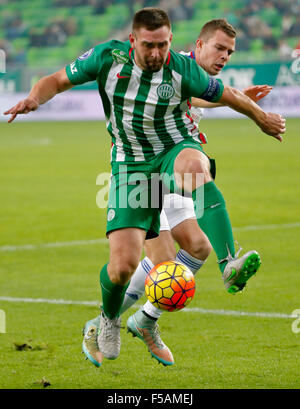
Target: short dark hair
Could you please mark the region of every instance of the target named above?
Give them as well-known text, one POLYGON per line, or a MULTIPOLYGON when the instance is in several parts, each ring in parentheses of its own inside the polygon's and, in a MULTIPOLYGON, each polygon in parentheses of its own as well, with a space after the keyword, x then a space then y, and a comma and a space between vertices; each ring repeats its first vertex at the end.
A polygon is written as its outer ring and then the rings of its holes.
POLYGON ((233 38, 237 37, 236 36, 236 31, 232 25, 225 19, 213 19, 205 24, 202 28, 198 37, 198 38, 202 39, 206 41, 213 35, 215 31, 220 30, 222 31, 230 37, 233 38))
POLYGON ((164 10, 157 8, 148 7, 140 10, 136 12, 133 18, 133 22, 132 27, 133 31, 137 30, 141 28, 145 28, 150 31, 153 31, 164 26, 166 26, 171 29, 171 24, 169 18, 167 14, 164 10))

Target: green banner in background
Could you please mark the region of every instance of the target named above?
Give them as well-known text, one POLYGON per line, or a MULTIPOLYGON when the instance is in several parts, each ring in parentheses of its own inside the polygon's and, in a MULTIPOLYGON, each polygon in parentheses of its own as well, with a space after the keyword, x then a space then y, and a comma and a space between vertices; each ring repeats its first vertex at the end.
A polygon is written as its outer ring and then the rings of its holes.
POLYGON ((0 73, 0 94, 9 93, 20 92, 21 90, 21 77, 22 73, 20 69, 16 69, 5 73, 0 73))
POLYGON ((287 86, 300 85, 300 58, 288 63, 273 63, 246 65, 227 65, 219 76, 225 84, 241 89, 251 85, 267 84, 273 86, 287 86))
MULTIPOLYGON (((289 86, 300 85, 300 58, 288 63, 282 62, 277 62, 262 64, 256 64, 234 65, 229 63, 224 69, 218 77, 221 78, 224 84, 232 86, 239 89, 242 89, 251 85, 258 85, 267 84, 273 86, 289 86)), ((88 83, 75 88, 77 89, 97 89, 97 84, 95 83, 88 83)))
MULTIPOLYGON (((225 67, 219 76, 226 85, 229 85, 239 89, 242 89, 251 85, 258 85, 267 84, 273 86, 293 86, 300 85, 300 58, 298 58, 293 61, 288 63, 282 62, 277 62, 261 64, 256 64, 234 65, 229 63, 227 67, 225 67)), ((97 83, 87 83, 75 88, 78 89, 97 89, 97 83)))
MULTIPOLYGON (((273 86, 300 86, 300 57, 299 57, 290 62, 277 62, 262 64, 251 64, 239 65, 229 64, 224 69, 219 76, 225 84, 240 89, 253 85, 266 84, 273 86)), ((31 69, 23 67, 9 70, 5 73, 0 73, 0 93, 28 92, 36 81, 43 76, 52 73, 56 69, 51 70, 51 66, 46 69, 31 69)), ((96 81, 92 81, 85 84, 74 87, 73 90, 94 90, 98 89, 98 85, 96 81)))

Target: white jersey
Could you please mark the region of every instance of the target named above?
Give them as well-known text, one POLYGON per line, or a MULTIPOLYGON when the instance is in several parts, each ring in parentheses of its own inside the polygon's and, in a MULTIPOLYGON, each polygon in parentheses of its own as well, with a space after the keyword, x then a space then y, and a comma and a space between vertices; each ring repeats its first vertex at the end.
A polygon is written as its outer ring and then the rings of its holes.
MULTIPOLYGON (((164 199, 164 203, 160 218, 160 231, 169 231, 185 220, 192 218, 196 218, 194 210, 194 205, 192 199, 187 197, 183 197, 178 194, 167 194, 164 199)), ((203 118, 204 111, 202 108, 190 106, 187 114, 194 122, 198 128, 200 120, 203 118)), ((190 58, 195 59, 194 51, 187 53, 181 50, 180 54, 184 55, 190 58)), ((206 144, 206 136, 203 134, 201 132, 199 137, 201 142, 206 144)))
MULTIPOLYGON (((191 117, 196 124, 198 127, 199 125, 199 123, 202 118, 204 114, 204 112, 203 108, 191 106, 189 109, 189 113, 191 117)), ((188 52, 180 51, 180 54, 184 55, 192 59, 195 59, 195 55, 194 52, 188 52)))

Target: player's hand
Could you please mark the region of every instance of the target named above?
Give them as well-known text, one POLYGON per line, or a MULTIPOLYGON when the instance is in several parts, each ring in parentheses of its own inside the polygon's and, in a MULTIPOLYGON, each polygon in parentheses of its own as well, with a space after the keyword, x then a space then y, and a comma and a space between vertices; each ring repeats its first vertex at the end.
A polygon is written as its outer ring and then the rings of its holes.
POLYGON ((4 111, 4 115, 11 115, 10 120, 9 118, 8 123, 10 123, 15 119, 18 114, 26 114, 32 111, 35 111, 39 106, 38 102, 33 98, 29 97, 27 97, 27 98, 17 103, 16 105, 5 112, 4 111))
POLYGON ((256 85, 254 86, 250 86, 244 89, 242 92, 251 99, 255 102, 256 102, 268 95, 273 88, 272 86, 266 85, 256 85))
POLYGON ((266 112, 264 121, 260 124, 259 125, 263 132, 274 137, 275 138, 280 141, 284 138, 280 135, 285 133, 286 129, 285 122, 285 118, 283 118, 280 114, 272 113, 267 113, 266 112))

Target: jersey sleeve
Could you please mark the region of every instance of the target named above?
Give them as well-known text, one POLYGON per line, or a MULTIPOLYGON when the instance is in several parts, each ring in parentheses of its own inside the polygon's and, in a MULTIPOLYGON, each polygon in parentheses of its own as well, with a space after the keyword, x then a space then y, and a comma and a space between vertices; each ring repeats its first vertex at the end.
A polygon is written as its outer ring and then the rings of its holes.
POLYGON ((110 43, 104 43, 96 46, 77 58, 74 62, 66 66, 66 73, 71 83, 74 85, 82 84, 86 82, 92 81, 97 79, 104 64, 105 59, 111 50, 110 43))
POLYGON ((222 96, 224 90, 224 86, 221 80, 208 75, 206 71, 199 67, 195 61, 191 61, 191 73, 189 81, 189 88, 191 96, 205 100, 209 102, 217 102, 222 96))

